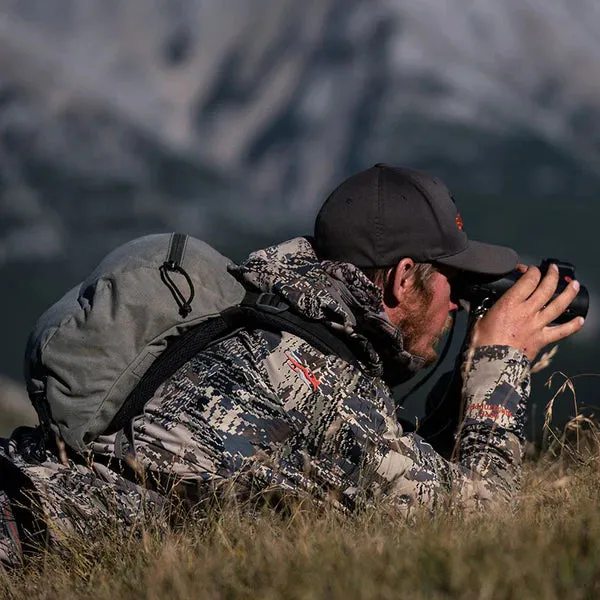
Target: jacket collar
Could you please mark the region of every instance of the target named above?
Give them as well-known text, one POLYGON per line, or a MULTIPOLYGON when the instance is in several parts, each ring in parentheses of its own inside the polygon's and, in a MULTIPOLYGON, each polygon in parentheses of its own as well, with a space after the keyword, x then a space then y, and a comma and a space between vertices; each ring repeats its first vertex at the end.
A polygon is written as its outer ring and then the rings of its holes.
POLYGON ((381 291, 356 267, 348 263, 318 260, 310 243, 306 238, 296 238, 277 245, 253 252, 246 261, 229 269, 237 279, 262 291, 278 294, 297 312, 312 320, 320 321, 333 330, 347 337, 357 352, 357 357, 364 365, 369 374, 381 377, 390 385, 396 385, 412 377, 423 365, 423 360, 404 350, 402 334, 389 320, 384 310, 381 291))

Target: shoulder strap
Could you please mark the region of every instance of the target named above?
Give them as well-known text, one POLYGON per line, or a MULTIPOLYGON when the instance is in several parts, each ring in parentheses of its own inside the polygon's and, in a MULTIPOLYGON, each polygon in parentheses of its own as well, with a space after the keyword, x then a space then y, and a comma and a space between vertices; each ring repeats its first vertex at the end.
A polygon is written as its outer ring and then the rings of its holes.
POLYGON ((279 331, 287 331, 302 338, 313 346, 326 354, 337 355, 347 362, 357 365, 357 360, 355 354, 345 340, 335 334, 321 322, 309 320, 299 314, 292 311, 288 304, 275 294, 248 291, 240 306, 246 317, 245 324, 250 323, 257 327, 279 331))
POLYGON ((154 362, 141 378, 138 384, 127 398, 106 429, 105 434, 109 435, 125 427, 131 419, 142 412, 145 405, 156 391, 161 383, 169 378, 182 366, 191 359, 211 342, 224 336, 235 329, 234 323, 236 315, 239 311, 238 307, 234 307, 223 312, 220 316, 212 318, 188 330, 169 344, 166 349, 154 362))
POLYGON ((274 294, 248 291, 241 304, 226 310, 217 317, 212 318, 190 329, 174 340, 145 373, 136 387, 125 401, 105 431, 108 436, 126 427, 132 418, 142 413, 144 407, 162 383, 174 374, 182 366, 211 343, 225 337, 241 327, 258 328, 280 332, 286 331, 300 337, 322 352, 338 356, 355 366, 358 362, 349 345, 320 322, 308 320, 290 309, 289 305, 274 294))

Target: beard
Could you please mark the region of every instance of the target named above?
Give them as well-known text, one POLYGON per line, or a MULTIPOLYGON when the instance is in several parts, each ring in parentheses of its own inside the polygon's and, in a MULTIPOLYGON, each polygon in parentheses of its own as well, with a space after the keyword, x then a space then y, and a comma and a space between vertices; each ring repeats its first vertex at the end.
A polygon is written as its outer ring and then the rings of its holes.
POLYGON ((441 332, 435 337, 434 344, 436 347, 444 336, 449 333, 452 328, 454 322, 454 318, 453 314, 449 314, 446 319, 442 328, 441 332))
POLYGON ((423 332, 427 330, 428 323, 427 310, 429 306, 429 302, 426 295, 421 295, 419 300, 410 304, 411 308, 403 317, 398 324, 403 336, 405 350, 411 354, 424 360, 424 366, 429 366, 435 363, 438 359, 438 354, 436 348, 441 340, 452 328, 454 321, 454 316, 451 314, 448 315, 440 331, 429 340, 423 340, 423 332))

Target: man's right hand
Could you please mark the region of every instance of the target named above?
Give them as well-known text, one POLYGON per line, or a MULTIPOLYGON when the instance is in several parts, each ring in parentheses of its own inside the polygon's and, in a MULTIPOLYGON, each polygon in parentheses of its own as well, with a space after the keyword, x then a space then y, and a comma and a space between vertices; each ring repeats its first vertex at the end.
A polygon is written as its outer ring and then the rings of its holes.
POLYGON ((553 263, 543 278, 539 269, 534 266, 529 267, 519 266, 524 273, 519 279, 490 309, 474 326, 470 347, 471 348, 490 345, 507 345, 521 350, 528 358, 531 363, 541 350, 546 346, 569 336, 581 329, 585 320, 581 316, 561 325, 549 326, 549 324, 565 311, 577 294, 580 286, 577 281, 570 282, 562 292, 551 302, 559 281, 559 270, 553 263))

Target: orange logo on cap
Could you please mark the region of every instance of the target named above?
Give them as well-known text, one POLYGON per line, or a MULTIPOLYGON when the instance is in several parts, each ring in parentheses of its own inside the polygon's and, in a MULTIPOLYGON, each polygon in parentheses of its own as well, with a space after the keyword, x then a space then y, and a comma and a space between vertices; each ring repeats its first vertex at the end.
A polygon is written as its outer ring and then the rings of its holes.
POLYGON ((461 213, 457 213, 456 220, 456 222, 458 229, 462 231, 464 227, 462 218, 460 214, 461 213))

